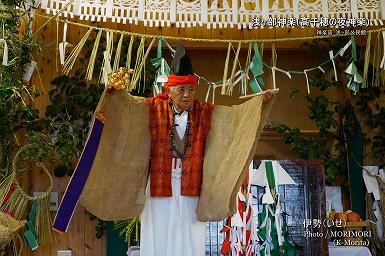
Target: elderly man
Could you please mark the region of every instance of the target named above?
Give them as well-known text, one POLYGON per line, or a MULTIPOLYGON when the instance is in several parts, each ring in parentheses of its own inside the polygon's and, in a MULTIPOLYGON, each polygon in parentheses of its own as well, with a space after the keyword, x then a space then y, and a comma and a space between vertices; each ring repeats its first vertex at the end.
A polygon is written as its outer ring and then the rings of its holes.
MULTIPOLYGON (((175 74, 170 74, 166 85, 167 93, 148 100, 150 107, 151 155, 151 161, 149 170, 150 180, 147 190, 147 199, 141 218, 141 239, 140 256, 205 256, 206 222, 198 222, 196 214, 196 208, 201 189, 205 140, 210 128, 211 116, 214 106, 210 103, 194 100, 197 78, 194 74, 190 59, 187 55, 183 55, 178 62, 175 58, 171 67, 175 74)), ((268 90, 264 95, 264 101, 268 101, 274 94, 268 90)))
POLYGON ((58 210, 53 227, 58 231, 63 232, 67 230, 76 205, 79 201, 88 211, 103 220, 125 220, 141 215, 141 256, 203 256, 205 252, 206 223, 198 221, 219 220, 235 212, 235 198, 256 149, 258 135, 269 108, 262 109, 263 102, 269 101, 274 94, 269 91, 242 104, 234 107, 215 106, 209 103, 194 100, 197 78, 194 74, 189 56, 177 52, 170 69, 174 72, 168 76, 168 81, 165 85, 167 92, 147 99, 130 95, 126 90, 105 91, 95 112, 95 119, 80 160, 58 210))

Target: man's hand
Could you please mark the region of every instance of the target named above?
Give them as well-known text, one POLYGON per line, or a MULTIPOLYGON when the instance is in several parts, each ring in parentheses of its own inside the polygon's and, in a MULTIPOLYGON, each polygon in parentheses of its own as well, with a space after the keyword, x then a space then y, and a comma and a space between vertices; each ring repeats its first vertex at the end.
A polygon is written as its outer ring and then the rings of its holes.
POLYGON ((263 103, 267 103, 268 102, 273 98, 276 93, 276 92, 273 91, 269 89, 269 90, 264 91, 263 96, 263 103))

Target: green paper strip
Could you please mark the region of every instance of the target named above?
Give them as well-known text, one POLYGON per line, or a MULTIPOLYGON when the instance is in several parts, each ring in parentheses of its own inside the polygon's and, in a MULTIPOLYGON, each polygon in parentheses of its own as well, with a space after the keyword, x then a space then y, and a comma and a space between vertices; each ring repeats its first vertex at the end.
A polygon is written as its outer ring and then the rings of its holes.
POLYGON ((32 221, 28 221, 26 225, 26 228, 32 232, 36 240, 37 240, 38 236, 34 225, 35 225, 32 221))
POLYGON ((265 161, 266 176, 267 176, 269 187, 272 188, 270 189, 275 188, 275 178, 273 170, 272 161, 265 161))
POLYGON ((27 243, 31 250, 35 250, 39 247, 37 241, 34 236, 32 232, 29 230, 28 230, 24 232, 24 237, 27 243))
POLYGON ((250 69, 253 75, 253 78, 249 81, 249 85, 253 93, 256 93, 261 92, 264 85, 264 82, 262 78, 263 70, 263 63, 260 52, 259 53, 258 45, 257 43, 253 43, 254 57, 253 55, 252 61, 250 64, 250 69))

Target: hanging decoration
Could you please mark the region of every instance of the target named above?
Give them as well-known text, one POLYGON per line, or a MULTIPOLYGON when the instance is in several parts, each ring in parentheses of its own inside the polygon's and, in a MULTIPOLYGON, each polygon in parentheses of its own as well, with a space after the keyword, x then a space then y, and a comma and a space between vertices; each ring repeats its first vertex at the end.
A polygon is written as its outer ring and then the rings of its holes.
POLYGON ((158 42, 157 51, 157 56, 151 60, 152 65, 157 69, 153 85, 154 91, 154 95, 155 95, 162 92, 163 85, 168 81, 168 76, 170 72, 170 68, 167 63, 162 54, 162 44, 166 44, 170 51, 173 53, 175 52, 168 43, 167 44, 163 37, 161 37, 158 42))
MULTIPOLYGON (((364 64, 363 79, 362 88, 367 88, 368 86, 368 75, 367 77, 369 65, 370 59, 371 40, 371 38, 372 33, 370 32, 369 31, 367 38, 365 53, 365 58, 364 56, 365 61, 364 64)), ((384 43, 385 45, 385 40, 384 43)), ((385 51, 384 52, 385 54, 385 51)))
POLYGON ((264 82, 262 78, 263 73, 263 61, 260 53, 258 47, 257 43, 250 44, 250 48, 252 45, 254 53, 254 55, 251 63, 250 64, 250 69, 253 75, 252 79, 250 79, 249 84, 250 87, 253 93, 257 93, 262 91, 264 84, 264 82))
MULTIPOLYGON (((101 77, 101 83, 106 83, 108 75, 120 65, 119 60, 124 36, 130 36, 130 41, 127 53, 127 58, 126 67, 135 70, 132 75, 131 84, 127 89, 130 90, 134 89, 143 75, 147 58, 154 42, 158 38, 157 57, 152 59, 152 63, 157 70, 156 77, 154 84, 154 96, 161 91, 161 87, 167 80, 167 76, 169 68, 162 55, 162 47, 165 43, 173 56, 174 50, 168 43, 166 39, 175 40, 186 40, 208 42, 227 42, 228 46, 223 75, 223 79, 214 82, 206 79, 198 74, 199 80, 207 83, 208 87, 206 95, 207 102, 212 91, 212 104, 215 100, 215 89, 222 86, 221 94, 232 95, 235 86, 239 84, 239 91, 241 95, 247 95, 247 83, 253 93, 260 90, 264 83, 262 76, 264 67, 270 70, 273 89, 278 89, 276 83, 276 71, 280 72, 286 75, 290 80, 293 74, 304 75, 306 80, 307 92, 310 94, 309 72, 317 69, 324 73, 322 66, 329 62, 333 65, 335 81, 337 81, 337 73, 335 59, 343 55, 348 48, 352 46, 352 39, 335 54, 331 50, 329 53, 330 58, 326 61, 314 67, 307 68, 302 71, 286 70, 276 66, 277 55, 273 44, 272 50, 272 64, 270 65, 264 62, 258 48, 257 43, 297 40, 308 40, 322 37, 291 38, 271 39, 239 40, 205 39, 182 38, 167 36, 148 35, 97 27, 68 21, 61 21, 67 23, 88 28, 87 32, 75 47, 65 61, 63 67, 63 72, 67 74, 71 70, 87 39, 92 31, 98 31, 87 69, 87 79, 91 81, 97 51, 99 47, 101 33, 105 32, 107 36, 107 48, 104 52, 104 58, 101 77), (240 48, 242 43, 248 43, 249 47, 245 65, 242 69, 239 59, 240 48), (111 62, 113 49, 113 38, 114 34, 121 35, 116 50, 113 66, 111 66, 111 62), (136 39, 140 41, 135 61, 131 60, 133 44, 136 39), (145 51, 145 44, 146 38, 152 40, 145 51), (234 51, 234 57, 230 70, 230 57, 234 51), (237 43, 237 49, 234 49, 233 43, 237 43), (254 53, 252 59, 251 56, 252 49, 254 53), (253 74, 248 76, 249 70, 253 74)), ((380 34, 385 35, 385 27, 380 29, 368 30, 370 36, 374 31, 378 34, 373 55, 373 73, 377 79, 372 80, 372 86, 378 86, 380 82, 379 75, 381 63, 384 58, 380 50, 380 34)), ((355 57, 352 63, 344 70, 349 79, 348 87, 352 89, 354 93, 357 93, 359 86, 363 84, 363 78, 357 71, 354 61, 355 57)), ((371 50, 368 45, 366 51, 371 50)), ((355 56, 353 51, 351 56, 355 56)))
POLYGON ((258 169, 252 172, 251 181, 250 180, 251 185, 255 185, 265 187, 265 193, 262 197, 263 209, 259 216, 261 223, 261 225, 258 233, 263 243, 260 250, 262 250, 265 255, 278 255, 281 251, 286 255, 295 255, 296 250, 295 246, 289 240, 286 223, 283 217, 283 213, 281 209, 281 205, 284 201, 283 195, 279 191, 279 185, 292 185, 296 184, 293 180, 277 161, 264 160, 260 165, 258 169))
POLYGON ((360 86, 361 83, 362 85, 363 80, 362 76, 359 74, 356 66, 355 63, 357 61, 357 57, 356 48, 355 38, 352 36, 350 41, 345 46, 341 52, 341 56, 342 56, 344 51, 347 47, 351 45, 352 49, 351 48, 352 56, 352 61, 348 67, 344 70, 344 73, 346 73, 349 80, 347 86, 349 89, 353 91, 354 95, 356 95, 359 90, 360 86))
POLYGON ((17 178, 17 174, 21 171, 16 170, 17 166, 17 162, 19 159, 19 155, 31 145, 28 144, 24 146, 15 154, 12 165, 12 173, 2 181, 0 185, 0 201, 4 202, 0 208, 2 212, 11 213, 14 215, 15 219, 21 219, 24 215, 29 202, 35 202, 36 215, 30 215, 30 219, 35 220, 35 227, 37 235, 41 244, 49 243, 52 239, 51 223, 52 224, 50 213, 50 198, 53 181, 49 172, 46 168, 43 163, 37 163, 38 166, 42 168, 45 173, 49 178, 50 184, 46 192, 38 196, 30 196, 24 192, 18 183, 17 178), (14 191, 10 191, 13 184, 15 188, 14 191), (5 201, 4 199, 10 194, 9 198, 5 201))
POLYGON ((320 0, 311 2, 304 0, 291 1, 283 0, 283 7, 279 7, 281 0, 274 0, 271 6, 269 0, 262 0, 262 7, 257 0, 253 6, 250 0, 216 0, 212 1, 204 0, 187 1, 183 0, 164 0, 160 1, 148 0, 95 1, 91 0, 74 1, 66 7, 67 0, 41 0, 41 7, 48 13, 56 13, 66 6, 61 15, 73 17, 78 16, 80 20, 103 21, 111 20, 111 22, 137 24, 142 21, 145 26, 160 26, 193 27, 205 25, 209 28, 252 28, 258 28, 262 26, 285 26, 289 27, 296 26, 304 27, 314 25, 314 22, 337 26, 337 18, 343 18, 345 22, 354 24, 362 22, 366 25, 366 21, 360 19, 364 18, 371 19, 371 23, 382 25, 385 10, 378 0, 353 0, 349 1, 333 0, 320 0), (301 18, 310 16, 313 18, 301 18))
POLYGON ((2 38, 1 37, 0 41, 3 45, 3 52, 2 65, 4 66, 8 66, 8 45, 6 40, 2 38))
POLYGON ((60 64, 63 65, 64 65, 65 60, 65 56, 66 48, 69 47, 73 47, 73 45, 67 42, 67 30, 68 24, 66 23, 64 23, 63 32, 63 41, 58 45, 59 51, 60 64))
POLYGON ((33 201, 30 213, 28 215, 28 221, 26 225, 26 230, 23 234, 28 246, 29 246, 31 250, 36 250, 39 246, 37 240, 38 238, 37 233, 35 228, 36 224, 36 217, 37 209, 37 205, 35 201, 33 201))
POLYGON ((267 160, 262 162, 258 169, 253 169, 253 161, 249 167, 249 172, 245 186, 241 186, 237 196, 237 212, 232 216, 227 218, 226 224, 220 232, 225 233, 225 238, 221 248, 221 252, 226 255, 234 256, 273 255, 279 255, 280 251, 284 255, 294 256, 297 249, 290 241, 286 223, 283 217, 281 206, 284 201, 283 195, 279 193, 278 185, 292 185, 296 184, 277 161, 269 161, 267 160), (253 205, 253 200, 258 200, 253 194, 251 189, 252 185, 265 187, 265 193, 262 197, 263 208, 259 214, 258 208, 253 205))
POLYGON ((383 56, 380 64, 380 68, 384 69, 385 71, 385 31, 382 31, 383 45, 383 56))
MULTIPOLYGON (((253 206, 253 200, 256 199, 251 192, 251 184, 247 177, 245 186, 242 185, 237 195, 237 212, 232 216, 227 218, 225 227, 220 231, 226 235, 220 251, 224 254, 232 256, 246 256, 259 255, 254 253, 259 251, 259 243, 258 232, 256 226, 256 218, 258 211, 257 207, 253 206)), ((248 177, 250 177, 252 168, 252 163, 250 164, 248 177)))
POLYGON ((378 87, 380 86, 380 75, 379 75, 381 70, 380 66, 381 58, 381 37, 380 33, 377 33, 377 36, 375 41, 373 54, 372 65, 372 77, 373 77, 371 86, 378 87))

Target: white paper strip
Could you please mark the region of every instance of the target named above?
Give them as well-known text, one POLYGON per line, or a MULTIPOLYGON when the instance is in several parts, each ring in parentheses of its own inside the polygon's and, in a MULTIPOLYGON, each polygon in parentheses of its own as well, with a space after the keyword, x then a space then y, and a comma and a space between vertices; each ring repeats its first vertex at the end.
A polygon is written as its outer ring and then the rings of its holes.
POLYGON ((341 56, 343 56, 348 47, 350 47, 352 43, 352 42, 353 41, 349 40, 344 47, 340 49, 339 54, 341 56))
POLYGON ((380 66, 381 69, 382 67, 385 71, 385 31, 382 31, 383 41, 383 56, 380 66))
POLYGON ((334 59, 335 58, 332 49, 330 52, 329 50, 329 55, 330 59, 332 62, 334 73, 334 77, 335 81, 339 81, 338 80, 337 74, 336 67, 334 59))
POLYGON ((67 23, 64 23, 63 32, 63 40, 60 44, 59 42, 59 52, 60 64, 63 65, 65 61, 65 51, 67 47, 72 47, 74 46, 66 41, 67 35, 67 23))
POLYGON ((310 94, 310 88, 307 72, 310 70, 306 69, 303 71, 306 79, 307 89, 307 93, 310 94))
POLYGON ((7 66, 8 64, 8 47, 7 43, 5 39, 1 38, 0 41, 1 44, 2 42, 4 46, 3 49, 3 54, 2 65, 7 66))
POLYGON ((30 80, 35 69, 37 65, 37 62, 33 61, 29 64, 28 64, 24 67, 23 80, 26 81, 30 81, 30 80))

